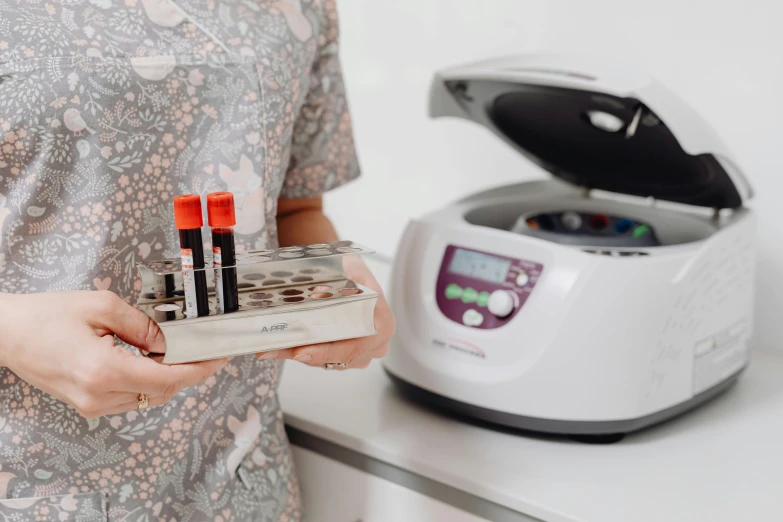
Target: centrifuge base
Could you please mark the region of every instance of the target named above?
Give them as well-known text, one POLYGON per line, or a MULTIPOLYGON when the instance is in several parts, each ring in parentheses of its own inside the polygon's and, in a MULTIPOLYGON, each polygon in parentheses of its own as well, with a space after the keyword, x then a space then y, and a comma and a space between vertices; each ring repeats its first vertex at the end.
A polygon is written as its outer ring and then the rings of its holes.
POLYGON ((581 442, 598 443, 610 443, 619 441, 626 435, 666 421, 685 413, 713 399, 734 385, 745 367, 720 383, 684 402, 658 412, 632 419, 609 421, 569 421, 522 416, 493 410, 457 401, 418 387, 385 370, 402 395, 411 400, 439 410, 444 410, 465 418, 477 420, 492 425, 517 430, 544 434, 569 436, 581 442))

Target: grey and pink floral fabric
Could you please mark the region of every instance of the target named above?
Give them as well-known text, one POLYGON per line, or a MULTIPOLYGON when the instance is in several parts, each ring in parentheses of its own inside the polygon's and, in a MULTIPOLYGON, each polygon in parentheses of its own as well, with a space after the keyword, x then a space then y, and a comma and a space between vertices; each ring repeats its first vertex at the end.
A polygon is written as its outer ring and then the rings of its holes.
MULTIPOLYGON (((278 198, 314 197, 359 176, 337 49, 337 11, 333 0, 0 0, 0 291, 13 293, 109 289, 133 305, 141 288, 135 262, 178 254, 171 198, 177 194, 230 190, 236 195, 238 248, 261 248, 277 245, 275 218, 278 198)), ((206 382, 180 393, 165 407, 86 421, 70 407, 30 386, 7 369, 0 370, 0 520, 72 521, 296 521, 301 519, 298 488, 276 393, 281 367, 249 357, 238 358, 206 382)))

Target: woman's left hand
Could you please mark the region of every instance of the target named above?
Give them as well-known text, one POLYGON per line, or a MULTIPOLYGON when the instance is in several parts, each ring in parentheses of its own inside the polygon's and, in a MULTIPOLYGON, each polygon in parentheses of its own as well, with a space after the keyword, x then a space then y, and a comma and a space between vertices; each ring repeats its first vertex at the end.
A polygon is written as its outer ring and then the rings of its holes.
POLYGON ((369 269, 358 256, 347 256, 344 262, 345 269, 349 278, 358 283, 375 290, 379 295, 374 314, 374 318, 377 334, 373 336, 261 353, 256 356, 262 360, 283 359, 292 359, 313 366, 324 366, 329 363, 346 364, 345 368, 355 368, 362 369, 368 367, 374 358, 382 358, 388 353, 390 340, 396 328, 396 323, 390 308, 377 281, 369 269))

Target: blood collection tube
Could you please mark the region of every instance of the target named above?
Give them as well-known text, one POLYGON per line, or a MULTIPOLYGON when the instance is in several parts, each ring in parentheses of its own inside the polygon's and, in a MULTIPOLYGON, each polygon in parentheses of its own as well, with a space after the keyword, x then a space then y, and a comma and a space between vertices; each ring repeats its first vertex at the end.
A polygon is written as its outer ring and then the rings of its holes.
POLYGON ((207 195, 208 217, 209 224, 212 229, 213 259, 215 270, 215 291, 218 313, 229 313, 237 311, 239 307, 237 281, 235 243, 233 228, 236 221, 233 195, 229 192, 214 192, 207 195))
POLYGON ((201 200, 198 195, 188 194, 174 197, 175 224, 179 232, 182 267, 183 288, 185 295, 185 317, 205 316, 209 314, 209 306, 206 279, 202 237, 201 230, 203 223, 201 200))

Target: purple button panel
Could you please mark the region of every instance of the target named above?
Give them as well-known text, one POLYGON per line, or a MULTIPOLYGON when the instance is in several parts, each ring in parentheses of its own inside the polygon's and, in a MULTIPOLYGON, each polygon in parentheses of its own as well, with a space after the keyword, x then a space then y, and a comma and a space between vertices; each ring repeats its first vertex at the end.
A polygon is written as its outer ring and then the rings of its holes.
POLYGON ((505 325, 517 315, 533 290, 544 268, 541 264, 461 247, 450 245, 446 248, 436 286, 436 301, 441 312, 452 321, 471 327, 482 329, 493 329, 505 325), (515 297, 516 304, 512 313, 504 318, 497 317, 488 310, 489 295, 498 290, 506 291, 515 297))

